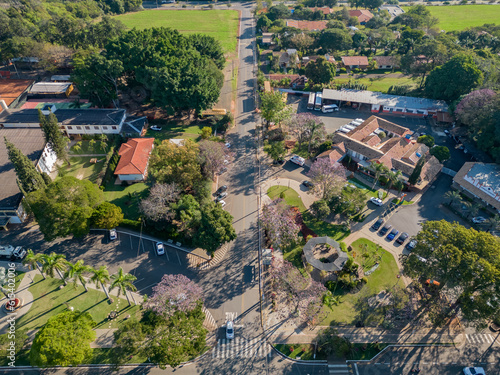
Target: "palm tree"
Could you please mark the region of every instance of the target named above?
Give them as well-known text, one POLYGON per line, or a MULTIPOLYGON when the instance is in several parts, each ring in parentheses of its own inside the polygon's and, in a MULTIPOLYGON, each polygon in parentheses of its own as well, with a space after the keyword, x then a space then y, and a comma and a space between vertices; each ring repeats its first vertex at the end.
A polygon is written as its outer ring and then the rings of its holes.
POLYGON ((58 275, 63 281, 65 286, 67 284, 66 280, 61 273, 61 271, 65 271, 68 262, 66 260, 64 255, 52 252, 50 255, 44 254, 42 258, 43 260, 43 264, 42 269, 45 273, 51 277, 54 277, 54 271, 57 271, 58 275))
POLYGON ((79 260, 74 264, 67 262, 67 269, 64 275, 65 279, 73 279, 73 284, 76 289, 77 281, 78 279, 84 287, 86 292, 88 292, 88 289, 86 285, 86 281, 83 274, 92 272, 92 267, 85 265, 83 260, 79 260))
POLYGON ((39 254, 35 254, 30 248, 29 250, 28 248, 26 258, 22 261, 23 265, 28 265, 30 269, 34 269, 36 267, 42 276, 45 281, 46 278, 39 265, 39 263, 43 263, 43 254, 37 253, 39 254))
POLYGON ((495 230, 500 228, 500 215, 496 214, 488 219, 487 221, 490 225, 489 231, 495 231, 495 230))
POLYGON ((114 288, 118 288, 118 293, 117 295, 119 298, 122 292, 126 296, 129 306, 131 306, 130 300, 127 293, 127 290, 131 291, 135 291, 138 289, 131 283, 136 280, 136 277, 130 274, 124 273, 122 267, 120 267, 118 272, 111 276, 112 283, 109 289, 109 291, 113 290, 114 288))
POLYGON ((481 209, 482 207, 482 205, 478 203, 474 203, 467 206, 471 208, 469 208, 469 213, 468 217, 472 216, 472 217, 476 216, 481 209))
POLYGON ((386 176, 388 180, 387 189, 387 193, 389 193, 389 191, 392 187, 400 178, 402 174, 401 171, 397 170, 396 172, 391 172, 393 171, 388 170, 385 175, 386 176))
POLYGON ((99 283, 100 283, 102 288, 104 291, 108 299, 111 300, 111 299, 108 293, 108 290, 105 288, 104 283, 109 281, 110 279, 108 271, 106 267, 107 266, 102 266, 98 269, 93 268, 91 269, 92 275, 91 280, 96 283, 95 284, 97 288, 99 283))
POLYGON ((457 202, 459 206, 463 201, 462 197, 458 191, 454 190, 450 190, 444 194, 444 198, 450 200, 450 203, 449 201, 450 206, 457 204, 457 202))
POLYGON ((372 191, 374 189, 381 175, 385 174, 388 169, 383 163, 378 163, 374 161, 372 161, 370 165, 371 170, 374 172, 375 172, 375 179, 374 183, 372 187, 372 191))

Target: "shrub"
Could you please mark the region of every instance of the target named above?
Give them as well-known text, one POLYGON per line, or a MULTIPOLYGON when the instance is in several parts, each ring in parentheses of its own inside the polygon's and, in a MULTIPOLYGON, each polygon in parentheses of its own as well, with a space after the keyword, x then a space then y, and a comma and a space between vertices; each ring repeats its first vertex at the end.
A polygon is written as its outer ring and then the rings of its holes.
POLYGON ((347 73, 347 72, 346 68, 342 67, 344 68, 340 68, 339 73, 347 73))
POLYGON ((347 246, 346 243, 342 242, 339 242, 340 247, 342 251, 347 252, 348 252, 347 246))
POLYGON ((330 150, 332 146, 332 141, 328 140, 324 142, 320 145, 318 152, 321 153, 325 151, 330 150))
POLYGON ((120 224, 121 227, 123 227, 135 230, 140 230, 141 224, 141 222, 137 220, 135 220, 123 219, 120 224))
POLYGON ((104 178, 101 179, 103 185, 105 185, 109 182, 110 182, 114 175, 114 170, 115 170, 118 163, 119 158, 119 154, 114 152, 115 151, 110 151, 112 154, 107 165, 107 168, 102 169, 106 171, 104 175, 104 178))
POLYGON ((434 146, 435 142, 434 138, 432 136, 428 135, 421 135, 423 136, 419 136, 417 140, 418 143, 422 143, 429 147, 430 148, 434 146))

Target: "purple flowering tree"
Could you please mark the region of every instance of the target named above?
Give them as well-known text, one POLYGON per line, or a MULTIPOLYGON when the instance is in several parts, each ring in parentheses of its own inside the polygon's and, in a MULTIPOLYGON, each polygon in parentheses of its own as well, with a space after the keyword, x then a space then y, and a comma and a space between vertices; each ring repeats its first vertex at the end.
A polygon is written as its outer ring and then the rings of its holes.
POLYGON ((202 289, 195 283, 184 275, 164 275, 161 280, 153 289, 153 294, 144 305, 145 309, 150 309, 166 318, 170 317, 177 311, 187 312, 194 310, 202 299, 202 289))
POLYGON ((322 307, 323 303, 323 296, 327 290, 322 284, 311 279, 309 274, 303 274, 289 262, 285 260, 274 258, 271 264, 270 271, 270 278, 272 282, 273 291, 279 300, 278 308, 280 315, 284 318, 294 317, 300 322, 305 322, 308 324, 314 324, 322 315, 324 311, 322 307))
POLYGON ((313 163, 308 174, 314 185, 312 191, 323 199, 329 200, 334 194, 340 194, 341 191, 346 182, 347 170, 339 163, 334 163, 328 158, 321 158, 313 163))
POLYGON ((276 248, 285 249, 297 242, 298 238, 298 234, 300 230, 300 226, 295 222, 295 214, 289 205, 286 204, 283 199, 276 199, 263 207, 261 221, 262 226, 267 232, 267 236, 270 243, 276 248))
POLYGON ((460 101, 455 110, 455 113, 458 119, 463 123, 469 125, 473 125, 485 118, 489 117, 494 109, 497 95, 492 89, 482 89, 473 91, 467 95, 460 101))

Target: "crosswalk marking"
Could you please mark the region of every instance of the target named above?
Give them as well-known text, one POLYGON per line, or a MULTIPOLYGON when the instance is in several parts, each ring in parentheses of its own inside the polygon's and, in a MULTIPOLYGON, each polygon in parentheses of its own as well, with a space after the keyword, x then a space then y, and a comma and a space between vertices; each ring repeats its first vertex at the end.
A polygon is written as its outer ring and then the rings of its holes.
POLYGON ((212 351, 212 358, 226 359, 231 358, 241 358, 264 357, 271 354, 271 349, 268 343, 264 339, 254 338, 249 340, 242 337, 234 337, 236 338, 231 340, 223 339, 219 339, 216 347, 212 351))
POLYGON ((229 321, 235 321, 237 319, 238 315, 238 313, 236 312, 227 312, 225 313, 226 317, 226 322, 229 321))
POLYGON ((347 364, 329 364, 328 366, 329 374, 347 374, 350 372, 347 364))
POLYGON ((467 342, 475 344, 480 344, 484 343, 491 344, 495 342, 496 341, 498 342, 497 338, 494 336, 490 334, 465 334, 467 342))

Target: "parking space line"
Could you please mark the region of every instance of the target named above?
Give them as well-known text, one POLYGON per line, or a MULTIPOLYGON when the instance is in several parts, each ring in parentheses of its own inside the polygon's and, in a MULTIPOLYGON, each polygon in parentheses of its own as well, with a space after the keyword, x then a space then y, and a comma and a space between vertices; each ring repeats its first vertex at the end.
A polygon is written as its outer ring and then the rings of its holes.
POLYGON ((168 248, 165 248, 165 254, 167 258, 167 261, 170 262, 168 254, 168 248))
POLYGON ((175 252, 178 258, 180 266, 181 265, 182 265, 180 258, 178 254, 178 253, 177 249, 175 252))
POLYGON ((132 236, 128 235, 130 240, 131 249, 133 249, 132 236))

